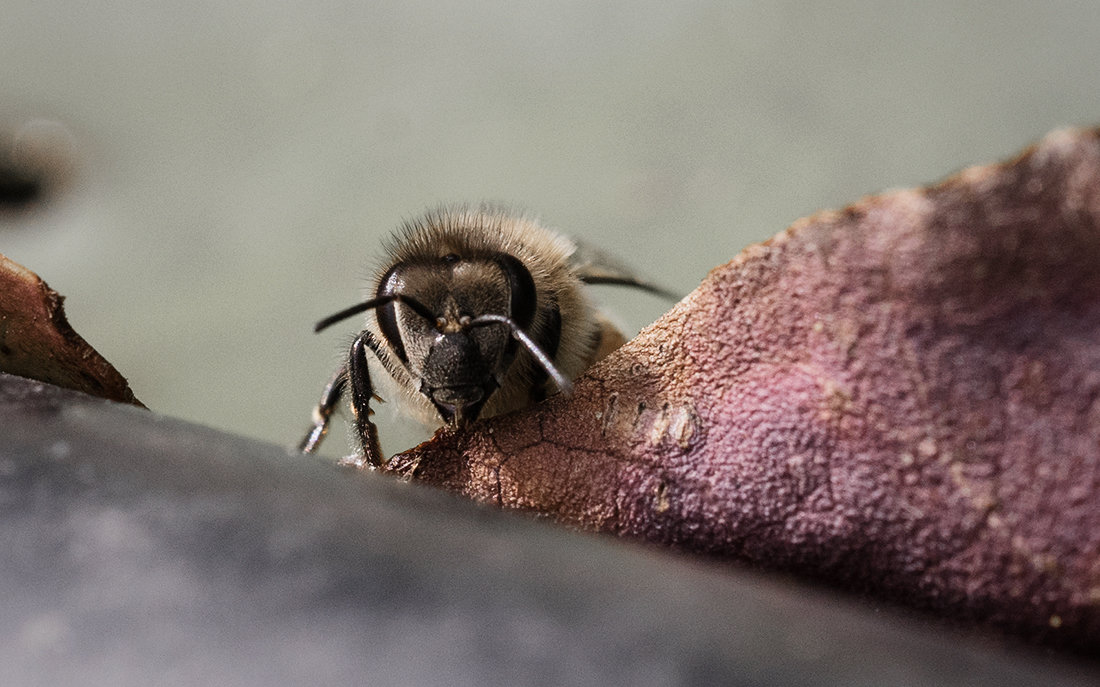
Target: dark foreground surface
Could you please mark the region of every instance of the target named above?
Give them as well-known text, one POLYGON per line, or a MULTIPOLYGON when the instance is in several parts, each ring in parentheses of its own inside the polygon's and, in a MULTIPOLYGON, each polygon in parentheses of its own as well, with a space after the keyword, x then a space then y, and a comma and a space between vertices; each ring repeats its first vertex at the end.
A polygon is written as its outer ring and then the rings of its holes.
POLYGON ((0 684, 100 685, 307 684, 892 685, 896 684, 1043 685, 1097 684, 1100 669, 951 632, 786 582, 682 559, 481 507, 442 492, 372 474, 350 474, 280 449, 15 377, 0 374, 0 684))

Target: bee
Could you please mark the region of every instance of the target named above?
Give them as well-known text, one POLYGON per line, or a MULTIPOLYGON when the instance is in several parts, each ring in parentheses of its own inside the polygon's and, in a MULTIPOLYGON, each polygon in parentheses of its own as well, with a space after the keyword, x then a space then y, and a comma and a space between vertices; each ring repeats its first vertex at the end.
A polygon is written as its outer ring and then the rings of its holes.
POLYGON ((347 394, 359 445, 359 456, 344 460, 374 468, 384 463, 370 401, 393 398, 428 426, 462 428, 476 420, 525 407, 555 392, 570 393, 572 379, 626 341, 620 331, 594 307, 584 289, 585 284, 617 284, 676 299, 670 292, 641 280, 616 261, 543 226, 531 218, 491 206, 440 208, 404 225, 391 240, 369 298, 317 322, 315 332, 367 311, 366 327, 352 341, 348 355, 325 388, 313 413, 313 424, 298 447, 306 454, 317 450, 326 435, 331 417, 347 394))

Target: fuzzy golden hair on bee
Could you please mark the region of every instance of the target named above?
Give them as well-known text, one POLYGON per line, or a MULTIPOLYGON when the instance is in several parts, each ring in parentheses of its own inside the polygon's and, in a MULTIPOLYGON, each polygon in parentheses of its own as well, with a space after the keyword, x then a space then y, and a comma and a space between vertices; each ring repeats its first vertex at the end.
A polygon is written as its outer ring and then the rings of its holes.
POLYGON ((367 299, 318 322, 317 331, 357 314, 367 313, 365 327, 353 341, 347 359, 326 387, 315 411, 313 426, 299 447, 305 452, 315 452, 325 436, 331 416, 347 392, 358 437, 361 463, 377 467, 383 460, 375 426, 370 419, 372 398, 396 399, 404 409, 428 425, 462 427, 476 420, 529 406, 555 391, 569 392, 571 380, 624 341, 621 333, 591 304, 584 284, 601 283, 625 285, 664 295, 670 294, 636 278, 619 264, 526 216, 495 207, 441 207, 405 224, 388 243, 367 299))

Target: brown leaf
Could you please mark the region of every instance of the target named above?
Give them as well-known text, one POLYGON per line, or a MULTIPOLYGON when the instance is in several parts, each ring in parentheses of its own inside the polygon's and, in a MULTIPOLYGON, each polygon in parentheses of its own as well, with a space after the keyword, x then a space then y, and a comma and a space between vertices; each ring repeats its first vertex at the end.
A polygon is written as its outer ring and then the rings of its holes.
POLYGON ((71 328, 64 314, 63 298, 32 272, 0 254, 0 371, 42 381, 120 402, 142 405, 134 396, 125 379, 81 337, 71 328))
POLYGON ((574 396, 483 423, 463 434, 443 434, 394 460, 388 468, 481 500, 545 514, 570 525, 803 575, 946 617, 1085 652, 1100 652, 1100 142, 1097 131, 1060 131, 1006 164, 968 169, 936 186, 868 198, 839 212, 820 212, 712 272, 694 293, 579 381, 574 396))

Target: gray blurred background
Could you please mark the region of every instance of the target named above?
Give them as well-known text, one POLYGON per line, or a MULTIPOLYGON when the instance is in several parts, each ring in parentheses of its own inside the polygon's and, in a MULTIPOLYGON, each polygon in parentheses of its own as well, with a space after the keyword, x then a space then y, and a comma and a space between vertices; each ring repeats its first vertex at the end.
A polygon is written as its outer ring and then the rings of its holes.
MULTIPOLYGON (((1100 4, 1090 1, 1068 3, 648 2, 438 2, 241 1, 72 3, 67 0, 2 1, 0 26, 0 155, 35 156, 50 182, 43 203, 0 214, 0 252, 34 270, 65 296, 70 323, 128 377, 138 397, 155 410, 277 443, 293 444, 307 425, 310 409, 358 324, 350 321, 318 336, 310 332, 314 321, 359 299, 382 237, 404 220, 439 202, 494 200, 525 206, 547 223, 618 254, 651 278, 686 294, 714 266, 817 209, 842 206, 868 193, 929 182, 967 165, 1005 158, 1054 127, 1100 123, 1100 4)), ((653 320, 669 306, 648 296, 599 287, 598 297, 633 331, 653 320)), ((403 449, 419 435, 409 426, 390 426, 386 409, 379 411, 386 451, 403 449)), ((325 449, 345 453, 344 431, 337 427, 325 449)))

